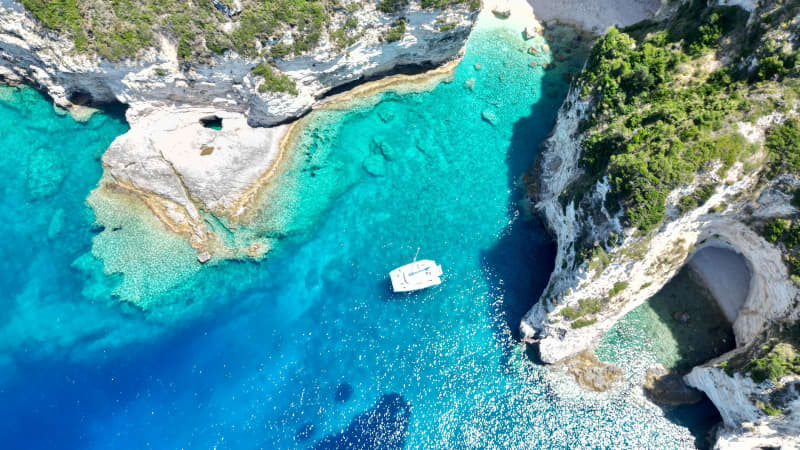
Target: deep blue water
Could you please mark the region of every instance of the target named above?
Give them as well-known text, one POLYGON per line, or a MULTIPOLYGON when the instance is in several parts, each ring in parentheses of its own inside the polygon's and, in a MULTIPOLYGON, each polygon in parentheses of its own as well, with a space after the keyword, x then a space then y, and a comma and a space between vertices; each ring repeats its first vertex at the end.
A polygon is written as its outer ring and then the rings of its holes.
POLYGON ((0 315, 1 382, 0 435, 8 448, 349 448, 392 448, 685 447, 694 441, 689 431, 628 390, 610 397, 559 396, 549 385, 550 372, 533 363, 514 338, 519 318, 539 296, 552 269, 554 250, 540 225, 520 209, 519 176, 532 165, 537 147, 550 130, 567 88, 560 69, 546 72, 528 65, 532 59, 517 32, 476 30, 454 80, 426 93, 406 94, 386 93, 353 110, 316 112, 297 145, 297 158, 286 174, 280 201, 291 205, 282 246, 265 262, 230 262, 203 268, 147 311, 129 306, 111 294, 124 275, 107 276, 91 253, 92 239, 100 230, 84 201, 101 176, 100 154, 127 126, 114 114, 98 114, 85 125, 55 114, 50 103, 31 89, 0 88, 0 172, 4 176, 0 251, 3 309, 0 315), (411 296, 390 294, 386 273, 411 259, 420 247, 420 257, 436 259, 447 273, 443 285, 411 296))

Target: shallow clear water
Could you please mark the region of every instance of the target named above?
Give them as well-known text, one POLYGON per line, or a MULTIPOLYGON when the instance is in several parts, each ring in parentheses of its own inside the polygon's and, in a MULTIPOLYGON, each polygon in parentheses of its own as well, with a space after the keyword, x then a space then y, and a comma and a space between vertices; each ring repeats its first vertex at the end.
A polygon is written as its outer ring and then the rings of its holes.
POLYGON ((453 81, 424 94, 383 94, 379 103, 349 110, 317 112, 298 144, 298 157, 287 174, 281 200, 294 205, 295 216, 282 217, 287 232, 273 238, 285 244, 265 263, 232 262, 204 268, 170 293, 170 299, 146 312, 122 305, 110 295, 120 276, 104 277, 101 264, 90 255, 93 215, 83 201, 100 177, 99 154, 126 126, 114 116, 97 115, 85 126, 54 114, 51 105, 31 90, 0 89, 1 167, 4 182, 0 285, 4 293, 0 343, 3 352, 0 435, 15 448, 283 448, 338 445, 421 448, 654 447, 691 447, 695 437, 629 389, 611 397, 568 395, 550 386, 548 371, 533 363, 514 338, 519 319, 539 295, 552 269, 553 250, 542 228, 519 209, 518 179, 532 162, 539 144, 549 131, 567 88, 560 70, 532 69, 519 33, 488 29, 475 31, 453 81), (441 286, 412 295, 390 295, 386 273, 411 259, 419 246, 421 258, 437 259, 447 273, 441 286), (474 78, 474 91, 464 84, 474 78))

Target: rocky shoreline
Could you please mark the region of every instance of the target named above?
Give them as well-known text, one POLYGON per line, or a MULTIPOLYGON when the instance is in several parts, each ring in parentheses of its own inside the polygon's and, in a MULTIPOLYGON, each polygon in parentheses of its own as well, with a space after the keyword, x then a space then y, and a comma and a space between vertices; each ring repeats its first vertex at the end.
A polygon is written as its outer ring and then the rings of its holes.
MULTIPOLYGON (((440 11, 428 11, 413 2, 404 15, 407 33, 399 42, 385 43, 379 35, 395 18, 369 6, 358 12, 359 23, 370 25, 344 53, 326 42, 313 54, 277 61, 276 68, 297 82, 298 93, 259 92, 259 77, 250 71, 257 61, 227 53, 208 64, 185 68, 176 57, 176 43, 164 37, 159 48, 150 50, 134 61, 113 63, 73 52, 72 43, 40 25, 14 0, 0 0, 0 81, 34 85, 52 97, 55 104, 77 115, 90 113, 85 104, 123 103, 131 130, 114 141, 103 157, 104 175, 97 189, 140 199, 168 230, 184 237, 196 251, 200 262, 229 258, 262 258, 271 248, 259 238, 233 244, 209 228, 210 217, 233 229, 252 219, 259 196, 283 160, 303 122, 302 117, 314 108, 346 108, 378 90, 390 88, 400 91, 426 89, 452 74, 478 14, 459 4, 440 11), (439 67, 419 75, 387 75, 407 66, 439 67), (435 25, 441 16, 454 26, 445 31, 435 25), (329 97, 325 95, 344 85, 349 90, 329 97)), ((760 342, 773 323, 798 315, 794 302, 800 294, 781 263, 781 254, 748 225, 749 216, 769 217, 795 209, 782 186, 800 186, 798 176, 788 176, 763 185, 738 162, 725 177, 713 175, 670 194, 672 204, 701 182, 715 184, 715 191, 703 206, 685 215, 673 214, 658 231, 644 238, 631 231, 604 206, 610 183, 606 178, 591 186, 585 202, 562 204, 560 197, 580 173, 581 123, 593 109, 574 86, 561 108, 555 128, 542 147, 535 166, 526 178, 530 202, 549 227, 559 248, 548 288, 520 325, 524 341, 537 345, 543 362, 562 365, 585 386, 596 391, 611 388, 620 371, 599 362, 591 351, 616 321, 657 293, 686 263, 694 266, 719 299, 725 296, 725 258, 741 258, 749 275, 747 294, 720 303, 732 321, 738 349, 694 369, 684 380, 707 394, 721 412, 726 428, 720 432, 718 445, 800 445, 787 436, 800 432, 798 414, 768 418, 751 399, 767 389, 744 375, 728 376, 718 365, 760 342), (608 241, 611 235, 618 237, 602 268, 576 263, 575 242, 582 240, 608 241), (603 311, 598 311, 588 325, 575 328, 561 317, 565 308, 577 308, 584 299, 615 297, 603 311), (722 261, 714 253, 730 252, 722 261)), ((567 23, 597 34, 613 24, 626 25, 669 12, 660 2, 634 0, 582 7, 574 2, 559 3, 532 0, 529 5, 485 2, 482 14, 501 13, 524 25, 539 28, 534 13, 545 22, 567 23)), ((752 144, 761 145, 766 128, 781 117, 766 116, 754 125, 741 123, 738 129, 752 144)), ((756 5, 741 0, 736 4, 752 12, 756 5)), ((798 410, 800 399, 787 401, 798 410)))
POLYGON ((343 50, 336 50, 332 41, 326 40, 311 54, 275 61, 278 69, 297 83, 297 94, 278 92, 259 92, 259 77, 251 71, 258 61, 227 52, 208 63, 187 67, 178 61, 174 42, 163 36, 159 47, 148 50, 136 59, 113 63, 74 51, 72 42, 41 26, 14 0, 1 0, 0 5, 0 78, 8 83, 29 83, 49 95, 58 106, 77 113, 86 104, 121 103, 127 106, 126 117, 131 130, 116 140, 102 158, 106 174, 99 188, 123 190, 141 199, 168 230, 183 235, 196 250, 202 262, 215 258, 261 257, 269 248, 260 241, 244 242, 232 248, 205 224, 209 214, 234 226, 245 220, 262 184, 268 179, 291 137, 289 125, 329 98, 318 101, 328 91, 385 76, 409 66, 436 67, 459 59, 477 14, 464 5, 456 5, 440 11, 425 10, 413 3, 404 12, 406 34, 397 42, 383 42, 382 33, 395 17, 376 10, 372 3, 355 13, 362 30, 357 41, 343 50), (219 121, 222 130, 207 129, 202 122, 209 118, 219 121), (437 20, 446 20, 450 27, 439 30, 437 20))
MULTIPOLYGON (((796 306, 800 290, 791 279, 778 248, 766 241, 752 225, 753 218, 769 218, 798 212, 787 191, 800 186, 800 177, 790 174, 765 183, 739 161, 722 177, 714 169, 667 195, 668 212, 663 224, 656 230, 644 236, 625 223, 621 213, 607 210, 610 181, 605 177, 588 187, 580 200, 571 202, 566 194, 583 173, 579 163, 584 135, 582 124, 593 113, 594 105, 583 96, 580 87, 573 86, 550 137, 543 143, 534 167, 526 177, 530 204, 542 218, 557 244, 556 266, 545 292, 519 324, 524 341, 536 346, 544 363, 564 364, 593 349, 617 321, 658 292, 686 264, 692 265, 710 288, 733 325, 737 349, 693 369, 684 382, 706 393, 723 416, 724 425, 716 445, 720 448, 751 448, 757 446, 799 446, 800 416, 794 412, 800 402, 798 394, 785 401, 782 414, 766 413, 761 399, 768 398, 775 385, 769 381, 758 383, 739 373, 729 374, 719 366, 750 348, 761 346, 776 324, 797 320, 800 310, 796 306), (714 190, 704 205, 686 214, 679 213, 677 201, 700 185, 714 185, 714 190), (605 299, 603 305, 578 322, 565 319, 567 311, 581 311, 593 299, 605 299), (578 245, 585 242, 601 248, 585 259, 579 254, 578 245)), ((738 123, 738 130, 750 144, 762 147, 766 130, 782 117, 770 114, 750 123, 738 123)), ((778 380, 777 386, 793 386, 798 382, 795 375, 778 380)), ((752 13, 756 4, 738 1, 737 5, 752 13)))

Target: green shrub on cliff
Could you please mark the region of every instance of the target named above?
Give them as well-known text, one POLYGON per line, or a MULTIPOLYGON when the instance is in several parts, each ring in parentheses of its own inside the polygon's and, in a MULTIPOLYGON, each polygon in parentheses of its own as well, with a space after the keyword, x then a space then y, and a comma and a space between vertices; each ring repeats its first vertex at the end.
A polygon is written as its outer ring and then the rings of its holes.
POLYGON ((404 34, 405 34, 406 26, 405 20, 401 18, 393 23, 392 26, 387 34, 384 38, 385 41, 389 43, 394 42, 401 40, 404 34))
POLYGON ((254 74, 264 78, 263 82, 259 85, 258 89, 260 93, 273 92, 282 92, 289 93, 293 95, 297 95, 298 91, 296 87, 296 82, 286 74, 281 73, 276 69, 266 63, 262 62, 250 71, 254 74))
POLYGON ((765 224, 763 230, 763 235, 765 239, 769 242, 773 243, 777 243, 782 237, 787 230, 788 232, 789 222, 784 219, 772 219, 765 224))
MULTIPOLYGON (((580 125, 585 132, 580 162, 586 177, 594 182, 607 175, 612 187, 609 198, 623 207, 629 225, 645 233, 660 225, 666 214, 666 197, 669 192, 692 181, 698 172, 710 170, 712 161, 722 162, 718 173, 722 176, 737 161, 749 157, 757 149, 735 131, 734 120, 743 116, 752 106, 746 95, 749 88, 745 77, 726 66, 710 73, 700 68, 708 65, 699 59, 709 51, 722 51, 723 41, 729 46, 725 51, 738 51, 739 42, 730 36, 743 30, 748 15, 736 7, 707 7, 703 0, 685 3, 666 27, 647 23, 631 28, 632 35, 613 27, 596 43, 583 73, 577 78, 583 94, 593 102, 595 112, 580 125)), ((680 201, 680 209, 685 212, 704 203, 714 191, 709 185, 680 201)), ((572 200, 583 198, 582 192, 572 191, 572 200)), ((575 185, 592 186, 584 180, 575 185)))
POLYGON ((572 329, 577 329, 585 327, 593 324, 597 322, 597 318, 592 318, 594 319, 579 319, 571 323, 570 325, 572 329))
POLYGON ((800 122, 794 118, 788 120, 782 124, 772 126, 768 131, 766 136, 765 147, 769 152, 771 159, 771 175, 776 175, 785 172, 795 172, 800 171, 800 122))
POLYGON ((768 380, 775 382, 787 374, 800 374, 800 358, 795 347, 790 342, 781 342, 772 345, 768 353, 764 356, 754 360, 747 365, 745 369, 750 375, 753 380, 758 383, 768 380))
POLYGON ((78 50, 85 50, 88 44, 88 38, 83 28, 83 18, 78 8, 77 0, 21 0, 22 5, 33 13, 47 28, 63 31, 69 34, 72 38, 78 50))
MULTIPOLYGON (((143 49, 158 45, 157 35, 162 34, 175 41, 179 58, 183 61, 189 62, 231 49, 245 56, 257 57, 261 48, 267 48, 270 56, 277 58, 308 52, 317 46, 325 34, 338 35, 331 38, 343 49, 350 41, 341 29, 329 29, 331 17, 342 10, 342 4, 336 0, 243 0, 241 12, 232 12, 230 2, 220 2, 230 8, 219 7, 211 0, 95 0, 83 2, 75 0, 20 0, 25 8, 47 27, 65 34, 73 40, 77 51, 94 53, 113 61, 134 57, 143 49), (291 29, 292 44, 273 44, 284 36, 291 29), (226 27, 231 21, 234 26, 226 27)), ((388 14, 396 14, 408 6, 408 0, 380 0, 376 9, 388 14)), ((443 8, 450 5, 463 3, 475 7, 475 0, 422 0, 423 8, 443 8)), ((362 6, 359 0, 345 4, 346 10, 351 14, 362 6)), ((342 28, 346 30, 354 29, 355 18, 351 16, 342 28)), ((403 37, 398 26, 389 34, 392 39, 403 37)))
POLYGON ((575 320, 588 314, 594 314, 599 312, 604 302, 599 299, 580 299, 577 308, 566 306, 560 312, 561 315, 569 320, 575 320))

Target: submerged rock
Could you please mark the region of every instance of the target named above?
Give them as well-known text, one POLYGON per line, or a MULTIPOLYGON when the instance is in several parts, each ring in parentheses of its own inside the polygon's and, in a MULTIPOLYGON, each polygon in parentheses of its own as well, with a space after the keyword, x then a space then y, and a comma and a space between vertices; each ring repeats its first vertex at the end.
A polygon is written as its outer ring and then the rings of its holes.
POLYGON ((306 441, 312 437, 315 431, 315 425, 309 422, 305 424, 298 429, 295 434, 295 441, 302 442, 306 441))
POLYGON ((464 87, 470 90, 471 91, 473 91, 475 86, 475 80, 472 78, 468 78, 464 83, 464 87))
POLYGON ((598 392, 604 392, 610 389, 622 379, 622 370, 617 366, 600 361, 592 352, 587 350, 580 353, 562 363, 561 366, 565 367, 568 373, 573 376, 578 384, 584 388, 598 392))
POLYGON ((702 400, 703 396, 702 392, 687 385, 684 381, 682 376, 676 373, 669 371, 660 364, 647 369, 643 386, 643 390, 646 396, 652 401, 660 405, 673 406, 696 403, 702 400))
POLYGON ((365 171, 374 176, 384 176, 386 173, 385 159, 382 155, 378 154, 371 154, 363 161, 362 165, 365 171))
POLYGON ((338 432, 327 436, 315 443, 314 449, 340 449, 344 448, 353 449, 404 449, 412 405, 398 393, 391 393, 381 397, 374 407, 356 416, 351 422, 348 427, 338 432))
POLYGON ((496 114, 492 111, 488 110, 484 110, 481 114, 482 119, 491 124, 491 125, 495 125, 497 124, 499 119, 498 118, 496 114))
POLYGON ((350 399, 354 391, 352 386, 348 383, 341 383, 337 388, 334 397, 335 401, 340 402, 345 402, 350 399))
POLYGON ((26 181, 27 192, 30 200, 36 200, 49 197, 57 193, 68 171, 59 154, 55 149, 40 148, 30 154, 27 164, 26 181))

